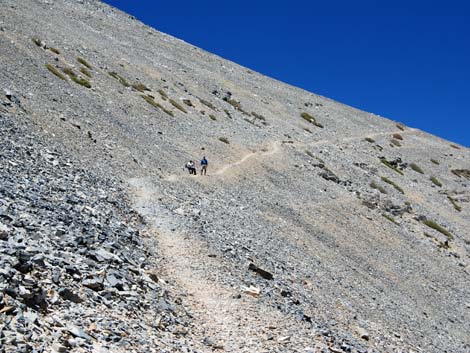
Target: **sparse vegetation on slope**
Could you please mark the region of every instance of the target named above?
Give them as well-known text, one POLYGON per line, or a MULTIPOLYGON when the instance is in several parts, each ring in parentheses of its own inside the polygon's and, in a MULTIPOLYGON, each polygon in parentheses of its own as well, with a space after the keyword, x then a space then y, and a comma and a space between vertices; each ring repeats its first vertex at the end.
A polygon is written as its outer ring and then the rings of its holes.
POLYGON ((200 103, 210 108, 215 111, 216 109, 214 105, 210 102, 203 99, 199 99, 200 103))
POLYGON ((151 97, 146 95, 142 95, 142 98, 148 103, 154 107, 162 111, 171 116, 174 116, 173 112, 167 109, 157 102, 151 97))
POLYGON ((389 221, 396 225, 398 225, 397 221, 391 216, 387 214, 383 213, 382 216, 389 221))
POLYGON ((71 80, 78 84, 87 88, 91 88, 91 85, 89 81, 84 78, 77 76, 73 70, 74 69, 68 68, 70 67, 66 67, 62 68, 62 71, 69 76, 71 80))
POLYGON ((228 118, 232 119, 232 117, 230 113, 227 109, 224 109, 224 111, 228 118))
POLYGON ((84 65, 87 69, 92 69, 91 63, 90 65, 84 58, 78 57, 77 60, 80 64, 84 65))
POLYGON ((316 121, 316 118, 311 115, 310 114, 306 112, 302 112, 300 115, 303 119, 314 125, 318 127, 323 128, 324 126, 316 121))
POLYGON ((257 119, 260 120, 264 121, 267 119, 264 116, 255 112, 251 112, 251 115, 257 119))
POLYGON ((462 210, 461 206, 459 205, 458 204, 455 199, 448 195, 447 197, 449 201, 450 201, 456 211, 457 210, 459 212, 463 211, 462 210))
POLYGON ((383 186, 376 184, 373 180, 370 184, 370 186, 371 188, 379 190, 382 194, 387 194, 387 193, 386 189, 382 187, 383 186))
POLYGON ((235 99, 224 97, 223 101, 224 100, 225 101, 237 110, 242 113, 246 115, 251 115, 243 109, 240 102, 235 100, 235 99))
MULTIPOLYGON (((470 181, 449 171, 468 168, 467 149, 453 149, 448 142, 383 118, 265 77, 149 28, 101 1, 51 1, 23 0, 2 8, 0 61, 5 63, 0 80, 0 120, 29 121, 42 137, 57 142, 57 146, 26 145, 51 176, 51 185, 41 184, 41 173, 20 174, 35 165, 21 159, 14 146, 6 151, 2 169, 18 171, 13 193, 0 185, 0 249, 0 287, 17 294, 16 300, 0 289, 0 316, 6 317, 9 326, 0 341, 13 343, 5 351, 19 351, 30 343, 33 350, 164 351, 289 352, 321 349, 333 352, 466 352, 464 336, 469 331, 461 313, 466 297, 465 251, 470 242, 466 233, 470 181), (23 218, 24 206, 14 198, 31 197, 25 190, 43 189, 46 194, 63 184, 54 174, 63 170, 69 160, 86 173, 94 171, 124 188, 135 209, 145 220, 140 233, 115 233, 116 228, 127 229, 126 218, 115 219, 94 209, 97 201, 111 205, 124 199, 111 197, 107 186, 83 197, 81 173, 68 175, 72 181, 52 204, 61 208, 59 230, 51 232, 33 217, 23 218), (141 238, 155 261, 149 262, 136 251, 140 244, 126 241, 125 248, 116 247, 113 234, 141 238), (16 304, 26 291, 51 303, 44 313, 16 304), (456 236, 449 249, 449 238, 421 223, 428 216, 456 236), (66 65, 78 76, 91 81, 92 91, 79 87, 61 70, 66 65), (69 210, 77 211, 91 224, 69 223, 69 210), (61 245, 53 252, 41 251, 44 237, 61 245), (25 265, 35 269, 26 275, 15 269, 26 251, 25 265), (250 270, 250 263, 273 274, 272 281, 250 270), (81 304, 70 303, 63 296, 66 289, 83 299, 81 304), (200 160, 205 154, 209 161, 207 177, 201 176, 200 160), (60 82, 44 66, 48 62, 66 79, 60 82), (44 269, 40 261, 43 254, 47 265, 57 257, 66 261, 44 269), (191 159, 197 166, 197 176, 182 168, 191 159), (91 339, 74 337, 70 325, 87 334, 91 339), (45 343, 40 346, 29 340, 30 332, 45 343), (409 166, 416 162, 426 174, 420 175, 409 166), (71 152, 66 159, 57 158, 63 147, 71 152), (31 40, 31 33, 41 36, 39 48, 31 40), (92 65, 92 70, 76 60, 79 55, 92 65), (61 54, 54 54, 49 45, 59 47, 61 54), (455 210, 448 195, 463 211, 455 210), (441 162, 440 167, 430 162, 431 157, 441 162), (383 155, 389 167, 376 159, 383 155), (367 330, 366 334, 356 332, 356 326, 367 330), (16 227, 14 238, 7 232, 16 227), (20 212, 10 214, 13 205, 20 212), (172 102, 185 109, 185 115, 172 102), (403 140, 392 138, 398 132, 403 140)), ((43 212, 55 212, 39 199, 30 198, 43 212)), ((0 123, 1 142, 15 142, 0 123)))
POLYGON ((452 173, 460 178, 462 177, 470 180, 470 170, 466 169, 455 169, 451 170, 452 173))
POLYGON ((57 68, 50 64, 45 64, 46 68, 52 73, 59 78, 63 80, 66 80, 66 78, 57 68))
POLYGON ((109 75, 114 78, 125 87, 129 87, 130 85, 125 78, 121 76, 116 72, 112 71, 113 72, 108 72, 109 75))
POLYGON ((169 100, 169 101, 173 106, 179 110, 184 113, 187 113, 186 109, 180 104, 174 100, 172 99, 169 100))
POLYGON ((423 223, 430 228, 431 228, 437 231, 446 236, 449 240, 453 240, 454 237, 451 233, 441 226, 434 221, 430 220, 424 220, 423 223))
POLYGON ((405 129, 404 125, 399 123, 397 124, 396 125, 396 126, 399 130, 404 131, 405 129))
POLYGON ((190 107, 194 107, 194 106, 191 101, 190 99, 183 99, 182 102, 188 106, 190 107))
POLYGON ((134 83, 133 85, 132 83, 132 88, 133 88, 138 91, 142 93, 144 93, 146 91, 150 91, 150 89, 145 85, 141 83, 134 83))
POLYGON ((404 173, 400 170, 398 168, 385 158, 380 158, 381 163, 383 163, 383 164, 397 173, 401 175, 404 175, 404 173))
POLYGON ((435 177, 433 175, 430 179, 433 184, 439 187, 442 187, 442 183, 435 177))
POLYGON ((35 44, 39 47, 42 47, 42 42, 40 38, 36 37, 32 37, 31 39, 34 43, 35 44))
POLYGON ((424 171, 415 163, 411 163, 410 166, 410 168, 416 172, 421 173, 419 174, 424 174, 424 171))
POLYGON ((159 89, 158 92, 160 95, 162 99, 166 101, 168 98, 168 94, 167 96, 166 92, 161 89, 159 89))
POLYGON ((383 182, 387 183, 392 186, 398 191, 403 194, 404 194, 404 190, 398 185, 394 182, 386 177, 381 177, 382 181, 385 181, 383 182))
POLYGON ((83 74, 90 78, 92 77, 91 73, 88 69, 84 67, 80 67, 79 71, 83 74))

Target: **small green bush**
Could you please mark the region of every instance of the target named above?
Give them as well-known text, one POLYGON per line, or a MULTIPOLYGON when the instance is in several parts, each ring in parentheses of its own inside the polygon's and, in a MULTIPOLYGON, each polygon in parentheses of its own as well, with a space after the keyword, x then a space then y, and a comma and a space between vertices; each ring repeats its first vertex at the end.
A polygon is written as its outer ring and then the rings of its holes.
POLYGON ((37 37, 33 37, 31 38, 34 43, 39 47, 42 47, 42 43, 41 39, 40 39, 37 37))
POLYGON ((389 179, 385 177, 381 177, 381 180, 387 183, 392 186, 398 191, 403 194, 404 194, 404 190, 399 186, 395 183, 389 179))
POLYGON ((240 111, 242 110, 241 103, 233 99, 228 99, 228 97, 225 101, 231 105, 236 109, 240 111))
POLYGON ((396 133, 392 135, 393 138, 399 140, 403 140, 402 134, 401 136, 399 133, 396 133))
POLYGON ((435 177, 433 175, 430 179, 434 185, 439 186, 437 187, 442 187, 442 183, 435 177))
POLYGON ((63 69, 62 67, 62 71, 68 75, 69 76, 75 76, 75 74, 72 68, 68 67, 64 67, 63 69))
POLYGON ((404 173, 396 167, 392 165, 389 161, 384 158, 380 158, 380 161, 386 166, 393 170, 397 173, 401 175, 404 175, 404 173))
POLYGON ((446 242, 439 242, 438 247, 444 249, 449 249, 450 247, 448 241, 444 241, 446 242))
POLYGON ((117 73, 115 72, 108 72, 108 74, 120 82, 123 86, 127 87, 131 86, 130 85, 125 78, 124 78, 117 73))
POLYGON ((384 213, 383 215, 382 213, 382 216, 391 222, 396 225, 398 225, 398 224, 395 219, 391 216, 384 213))
POLYGON ((466 169, 455 169, 450 171, 452 172, 452 173, 460 178, 461 177, 463 177, 470 180, 470 170, 466 169))
POLYGON ((423 223, 430 228, 431 228, 441 233, 451 240, 454 238, 452 234, 444 228, 435 222, 431 220, 424 220, 423 223))
POLYGON ((387 194, 387 193, 386 189, 372 181, 370 184, 370 187, 374 189, 378 190, 383 194, 387 194))
POLYGON ((212 109, 212 110, 216 110, 215 106, 210 102, 203 99, 199 99, 200 103, 212 109))
POLYGON ((400 147, 402 146, 400 142, 398 140, 394 139, 392 139, 391 142, 394 146, 400 147))
POLYGON ((458 205, 455 199, 454 199, 450 196, 449 195, 447 196, 449 201, 451 202, 455 209, 459 212, 463 211, 462 210, 461 206, 458 205))
POLYGON ((220 141, 226 144, 229 144, 229 140, 228 139, 224 137, 220 137, 219 140, 220 141))
POLYGON ((168 94, 167 96, 166 92, 161 89, 159 89, 158 92, 160 95, 162 99, 166 101, 168 98, 168 94))
POLYGON ((240 102, 237 101, 233 99, 229 98, 224 98, 224 102, 225 101, 232 106, 237 110, 246 115, 251 115, 243 109, 240 102))
POLYGON ((215 116, 213 114, 209 114, 209 118, 214 121, 216 121, 217 120, 215 116))
POLYGON ((174 100, 172 99, 170 99, 169 102, 176 108, 184 113, 188 113, 187 112, 184 107, 174 100))
POLYGON ((89 81, 84 78, 79 77, 75 76, 71 77, 71 78, 74 82, 83 86, 87 88, 91 88, 92 87, 89 81))
POLYGON ((83 74, 86 75, 86 76, 91 78, 92 77, 91 73, 88 69, 84 67, 80 67, 79 71, 83 74))
POLYGON ((146 91, 150 91, 150 89, 145 85, 141 83, 134 83, 133 85, 132 83, 132 88, 133 88, 138 91, 144 93, 146 91))
POLYGON ((302 118, 310 123, 313 123, 316 119, 308 113, 306 112, 302 112, 300 115, 302 118))
POLYGON ((302 112, 300 115, 303 119, 314 125, 318 127, 323 128, 324 126, 316 121, 316 118, 311 115, 310 114, 306 112, 302 112))
POLYGON ((193 105, 191 101, 192 100, 186 99, 181 100, 183 101, 183 103, 190 107, 193 107, 193 105))
POLYGON ((167 114, 171 116, 174 116, 173 112, 165 108, 151 97, 146 95, 142 95, 142 98, 148 103, 154 107, 163 111, 167 114))
POLYGON ((431 159, 431 162, 436 165, 437 165, 441 164, 436 160, 435 159, 431 159))
POLYGON ((66 80, 66 78, 57 68, 50 64, 45 64, 46 68, 52 73, 58 77, 63 80, 66 80))
POLYGON ((375 143, 375 140, 369 137, 366 137, 364 140, 370 143, 375 143))
POLYGON ((251 112, 251 114, 254 118, 262 121, 266 121, 266 118, 262 115, 255 112, 251 112))
POLYGON ((49 48, 50 51, 58 55, 60 54, 60 51, 56 48, 50 47, 52 48, 49 48))
POLYGON ((419 174, 424 174, 424 171, 415 163, 411 163, 410 166, 410 168, 416 172, 421 173, 419 174))
POLYGON ((232 119, 232 117, 230 113, 227 109, 224 109, 224 111, 226 114, 228 118, 232 119))
POLYGON ((80 57, 78 57, 77 60, 80 64, 84 65, 86 68, 91 69, 92 69, 92 66, 84 59, 80 57))
POLYGON ((77 76, 73 70, 74 69, 72 69, 68 67, 64 67, 63 69, 62 67, 62 71, 68 75, 72 81, 83 86, 87 88, 91 88, 91 85, 88 80, 85 79, 77 76))
POLYGON ((398 123, 397 125, 396 123, 396 127, 402 131, 406 130, 405 129, 403 124, 398 123))

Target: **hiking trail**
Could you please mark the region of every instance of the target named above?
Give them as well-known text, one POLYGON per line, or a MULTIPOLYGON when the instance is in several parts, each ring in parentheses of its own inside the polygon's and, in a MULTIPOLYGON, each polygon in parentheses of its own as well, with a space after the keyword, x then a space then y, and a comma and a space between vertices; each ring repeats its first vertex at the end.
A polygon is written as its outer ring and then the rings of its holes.
MULTIPOLYGON (((225 164, 211 173, 210 168, 207 176, 211 176, 215 177, 223 175, 231 169, 241 166, 253 158, 260 157, 272 156, 281 152, 282 152, 281 146, 289 142, 285 141, 273 141, 266 147, 258 151, 253 151, 244 155, 237 161, 225 164)), ((368 137, 372 138, 390 135, 394 132, 387 131, 389 132, 368 133, 336 140, 334 139, 324 139, 312 142, 292 143, 296 147, 307 147, 316 146, 324 144, 343 143, 355 141, 368 137)), ((190 175, 184 174, 185 175, 177 174, 171 174, 165 178, 168 181, 174 182, 183 177, 191 177, 190 175)), ((402 135, 414 133, 418 130, 410 127, 407 131, 401 132, 402 135)))
MULTIPOLYGON (((323 347, 323 343, 316 339, 311 329, 309 334, 292 337, 291 327, 298 326, 299 322, 294 319, 285 317, 285 315, 261 302, 258 296, 252 296, 244 292, 242 287, 227 284, 223 279, 232 276, 230 269, 232 266, 222 258, 213 254, 207 244, 196 237, 175 231, 174 214, 158 205, 158 193, 142 179, 133 179, 129 181, 133 191, 135 208, 148 220, 157 241, 159 258, 162 257, 160 278, 170 285, 171 290, 179 293, 194 319, 194 325, 190 329, 197 338, 198 345, 194 347, 205 352, 211 352, 215 349, 231 352, 277 351, 276 349, 292 351, 295 346, 302 350, 308 347, 312 348, 312 342, 316 342, 317 347, 323 347)), ((306 332, 309 328, 305 324, 306 332)))

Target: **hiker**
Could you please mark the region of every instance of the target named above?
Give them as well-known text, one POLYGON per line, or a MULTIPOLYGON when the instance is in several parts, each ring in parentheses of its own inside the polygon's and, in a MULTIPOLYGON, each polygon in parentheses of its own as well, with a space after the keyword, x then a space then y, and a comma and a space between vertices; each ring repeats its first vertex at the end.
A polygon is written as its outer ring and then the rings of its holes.
POLYGON ((197 175, 196 168, 194 163, 191 159, 186 165, 185 167, 188 169, 189 173, 189 174, 193 175, 197 175))
POLYGON ((201 175, 206 175, 207 170, 208 162, 205 156, 204 156, 200 163, 201 167, 201 175))

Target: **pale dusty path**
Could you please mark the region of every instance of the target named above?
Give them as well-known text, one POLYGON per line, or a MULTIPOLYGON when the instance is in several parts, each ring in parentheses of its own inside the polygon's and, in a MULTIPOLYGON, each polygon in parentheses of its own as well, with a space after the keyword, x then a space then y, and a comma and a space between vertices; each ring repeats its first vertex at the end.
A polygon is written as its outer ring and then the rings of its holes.
POLYGON ((265 149, 260 152, 252 152, 244 156, 239 160, 233 163, 226 164, 214 173, 211 175, 221 175, 225 173, 230 169, 239 166, 243 164, 254 157, 259 156, 270 156, 275 154, 279 152, 280 150, 280 143, 278 142, 272 142, 269 147, 265 149))
MULTIPOLYGON (((309 348, 314 352, 319 352, 326 345, 306 323, 288 317, 263 303, 263 291, 258 298, 246 294, 237 279, 231 272, 232 265, 219 256, 214 255, 206 243, 191 234, 184 234, 178 227, 177 215, 173 212, 162 208, 158 201, 159 196, 158 191, 144 179, 135 179, 130 181, 135 207, 149 222, 152 227, 158 243, 157 254, 163 258, 160 277, 170 284, 170 289, 180 294, 194 318, 194 325, 189 332, 195 344, 191 347, 197 351, 211 352, 215 349, 230 352, 299 352, 309 348)), ((283 142, 274 141, 259 152, 250 152, 235 162, 224 165, 212 174, 217 177, 223 176, 226 172, 234 168, 241 168, 250 161, 256 158, 263 158, 282 153, 283 142)), ((367 134, 339 140, 328 139, 307 143, 295 143, 295 147, 304 147, 335 143, 344 143, 368 137, 372 138, 391 134, 389 132, 367 134)), ((166 180, 177 182, 181 176, 173 175, 166 180)))
POLYGON ((159 195, 142 179, 132 179, 130 184, 135 196, 134 202, 136 209, 148 220, 153 229, 158 244, 157 255, 163 258, 160 277, 170 284, 172 290, 180 292, 183 299, 183 304, 187 306, 194 317, 194 325, 191 329, 192 339, 197 343, 191 348, 205 352, 211 352, 215 349, 230 352, 298 352, 309 348, 319 352, 321 347, 325 346, 306 323, 287 317, 276 310, 262 303, 263 292, 258 296, 248 295, 236 281, 231 280, 231 265, 220 257, 213 254, 205 243, 190 234, 186 235, 172 230, 172 213, 161 209, 156 203, 159 195))
MULTIPOLYGON (((223 175, 228 171, 234 168, 240 167, 252 159, 259 157, 271 156, 283 152, 281 147, 284 142, 280 141, 273 141, 267 147, 263 148, 259 151, 250 152, 244 155, 238 160, 231 163, 225 164, 214 172, 209 174, 212 176, 219 176, 223 175)), ((302 143, 293 143, 294 146, 299 147, 308 147, 317 146, 325 144, 341 143, 345 143, 363 139, 367 137, 372 138, 387 136, 391 136, 392 132, 388 131, 389 132, 368 133, 341 139, 324 139, 312 142, 302 143)), ((165 180, 174 182, 183 177, 190 177, 186 174, 183 175, 171 174, 165 180)), ((401 131, 400 134, 403 135, 415 133, 417 130, 413 128, 409 128, 405 131, 401 131)))

